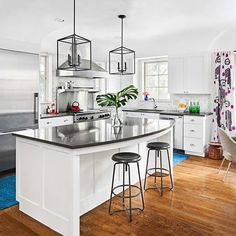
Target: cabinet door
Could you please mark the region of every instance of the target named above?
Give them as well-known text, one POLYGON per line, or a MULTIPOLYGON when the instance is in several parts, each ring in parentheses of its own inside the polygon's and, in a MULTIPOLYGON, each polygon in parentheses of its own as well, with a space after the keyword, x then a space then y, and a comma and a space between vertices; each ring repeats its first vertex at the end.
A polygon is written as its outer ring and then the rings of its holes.
POLYGON ((187 56, 189 57, 185 57, 185 85, 186 87, 185 92, 196 94, 200 94, 205 92, 205 88, 204 88, 206 84, 205 73, 204 56, 187 56))
POLYGON ((168 60, 168 85, 169 93, 176 94, 180 94, 184 93, 184 57, 169 57, 168 60))

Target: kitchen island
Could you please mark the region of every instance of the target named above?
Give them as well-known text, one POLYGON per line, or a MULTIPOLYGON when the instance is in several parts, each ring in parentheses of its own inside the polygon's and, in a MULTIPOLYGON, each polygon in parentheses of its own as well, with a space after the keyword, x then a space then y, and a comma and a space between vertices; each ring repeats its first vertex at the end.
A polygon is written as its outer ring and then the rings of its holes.
MULTIPOLYGON (((170 155, 172 169, 173 167, 173 128, 174 122, 169 120, 138 118, 127 118, 124 121, 122 127, 112 127, 111 120, 104 120, 85 122, 69 125, 57 127, 51 127, 43 129, 22 131, 14 134, 16 137, 16 186, 17 198, 20 210, 56 231, 64 235, 78 236, 80 233, 80 216, 109 199, 113 163, 111 157, 114 153, 119 152, 127 151, 139 153, 143 159, 140 161, 141 177, 144 178, 147 152, 146 146, 149 141, 164 141, 170 143, 171 147, 170 155)), ((137 182, 138 178, 136 171, 131 167, 131 179, 133 183, 137 182)), ((116 173, 117 184, 121 183, 121 170, 116 173)), ((163 158, 163 167, 166 168, 168 164, 166 158, 163 158)), ((150 158, 154 163, 154 158, 150 158)))

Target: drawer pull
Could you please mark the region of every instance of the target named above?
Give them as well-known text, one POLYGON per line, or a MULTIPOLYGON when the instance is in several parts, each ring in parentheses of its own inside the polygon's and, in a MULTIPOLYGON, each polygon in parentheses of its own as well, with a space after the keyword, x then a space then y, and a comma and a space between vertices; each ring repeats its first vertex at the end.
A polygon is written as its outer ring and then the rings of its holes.
POLYGON ((65 120, 64 121, 64 122, 68 122, 68 119, 67 119, 65 120))
POLYGON ((195 130, 190 130, 190 132, 195 132, 195 130))
POLYGON ((51 122, 47 122, 46 124, 51 124, 51 122))
POLYGON ((196 120, 192 119, 190 121, 194 122, 196 120))
POLYGON ((194 144, 190 144, 190 146, 196 146, 194 144))

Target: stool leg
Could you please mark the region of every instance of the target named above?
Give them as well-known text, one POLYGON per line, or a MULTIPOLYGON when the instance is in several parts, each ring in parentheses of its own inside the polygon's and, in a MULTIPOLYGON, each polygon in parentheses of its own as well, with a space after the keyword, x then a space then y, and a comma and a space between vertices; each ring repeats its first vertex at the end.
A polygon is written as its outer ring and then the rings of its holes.
POLYGON ((147 161, 146 166, 145 178, 144 183, 144 192, 146 189, 146 183, 147 173, 149 160, 150 148, 148 151, 147 161))
POLYGON ((160 166, 161 180, 161 196, 163 196, 163 185, 162 172, 162 152, 160 149, 160 166))
POLYGON ((129 183, 129 220, 131 223, 132 219, 132 213, 131 206, 132 208, 131 203, 131 179, 130 170, 130 166, 131 165, 127 164, 128 168, 129 183))
POLYGON ((155 184, 156 182, 157 176, 156 176, 157 162, 157 151, 155 149, 155 184))
POLYGON ((110 197, 109 210, 109 214, 113 214, 111 212, 112 196, 113 191, 114 183, 115 169, 117 164, 116 162, 113 167, 113 174, 112 178, 111 191, 110 197))
POLYGON ((139 181, 141 194, 142 204, 142 209, 140 210, 144 210, 144 200, 142 186, 140 172, 139 164, 137 161, 137 166, 139 181))
POLYGON ((170 162, 169 150, 167 149, 168 163, 169 167, 169 171, 171 184, 171 189, 169 190, 172 190, 174 186, 173 185, 172 172, 170 162))
POLYGON ((125 197, 124 199, 125 191, 125 185, 124 187, 125 183, 125 170, 127 169, 124 163, 123 165, 123 206, 125 206, 124 203, 125 197))

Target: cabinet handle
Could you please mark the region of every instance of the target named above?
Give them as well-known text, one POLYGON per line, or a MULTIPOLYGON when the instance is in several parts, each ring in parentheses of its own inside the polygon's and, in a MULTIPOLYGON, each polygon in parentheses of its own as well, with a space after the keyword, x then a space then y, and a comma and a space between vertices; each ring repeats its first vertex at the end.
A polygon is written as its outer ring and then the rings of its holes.
POLYGON ((190 130, 190 132, 195 132, 195 130, 190 130))
POLYGON ((196 146, 194 144, 190 144, 190 146, 196 146))
POLYGON ((48 121, 46 124, 50 124, 52 123, 48 121))
POLYGON ((65 119, 64 122, 67 122, 68 120, 69 119, 65 119))
POLYGON ((194 122, 196 120, 192 119, 190 121, 194 122))

